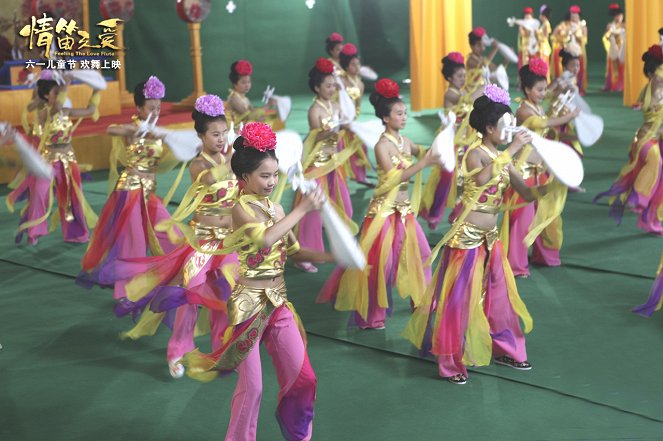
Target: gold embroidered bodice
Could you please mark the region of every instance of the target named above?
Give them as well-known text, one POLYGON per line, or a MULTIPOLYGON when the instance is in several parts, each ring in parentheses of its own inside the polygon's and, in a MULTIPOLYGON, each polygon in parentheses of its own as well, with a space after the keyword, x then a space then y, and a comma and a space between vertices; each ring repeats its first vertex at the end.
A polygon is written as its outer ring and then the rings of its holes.
MULTIPOLYGON (((499 177, 497 183, 488 188, 478 197, 477 201, 472 208, 473 211, 484 213, 495 214, 499 212, 503 200, 504 192, 509 186, 510 180, 508 168, 508 163, 499 172, 499 177)), ((462 169, 464 177, 463 188, 463 203, 466 205, 472 201, 482 185, 477 184, 476 177, 480 169, 473 170, 472 173, 468 173, 466 160, 470 151, 469 149, 463 160, 462 169)), ((487 153, 492 160, 496 159, 497 155, 485 146, 481 145, 476 147, 487 153)))
POLYGON ((50 121, 46 124, 44 129, 45 131, 44 135, 46 140, 46 146, 55 145, 70 144, 72 139, 73 133, 75 126, 68 115, 66 115, 62 112, 56 112, 50 116, 50 121))
MULTIPOLYGON (((270 247, 259 248, 258 244, 252 243, 241 248, 238 253, 238 257, 240 265, 239 272, 240 277, 254 279, 269 279, 282 276, 284 272, 285 264, 287 259, 288 241, 288 235, 285 235, 270 247)), ((267 229, 275 224, 275 214, 274 205, 267 197, 263 202, 253 201, 248 201, 252 208, 257 209, 269 216, 269 220, 264 223, 267 229), (267 203, 267 208, 263 203, 267 203)))
MULTIPOLYGON (((227 173, 211 185, 205 184, 199 180, 196 190, 196 195, 204 191, 204 196, 202 200, 195 209, 195 213, 206 216, 230 216, 236 201, 239 194, 239 187, 238 182, 228 166, 227 173)), ((203 157, 214 166, 220 166, 213 159, 209 157, 203 152, 203 157)), ((202 172, 209 173, 209 169, 202 172)))

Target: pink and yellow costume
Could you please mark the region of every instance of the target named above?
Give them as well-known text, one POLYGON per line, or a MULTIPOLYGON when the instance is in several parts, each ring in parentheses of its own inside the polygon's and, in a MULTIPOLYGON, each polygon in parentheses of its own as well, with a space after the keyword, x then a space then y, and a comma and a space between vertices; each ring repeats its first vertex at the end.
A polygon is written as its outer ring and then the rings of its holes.
MULTIPOLYGON (((117 260, 146 256, 148 249, 153 256, 171 252, 176 247, 169 240, 166 234, 155 230, 155 226, 161 221, 171 218, 160 198, 155 194, 156 182, 153 177, 165 152, 162 140, 149 137, 140 137, 125 147, 120 138, 115 140, 118 149, 125 150, 126 166, 120 175, 100 215, 99 222, 81 262, 82 270, 77 279, 82 286, 90 287, 94 284, 107 287, 114 286, 114 299, 126 297, 124 282, 113 283, 124 275, 118 272, 117 260), (134 172, 141 172, 141 176, 134 172)), ((139 119, 134 117, 134 123, 139 124, 139 119)))
POLYGON ((252 122, 261 121, 271 126, 276 131, 285 129, 285 122, 278 118, 278 114, 273 110, 266 110, 262 108, 254 108, 246 95, 233 89, 229 89, 229 93, 226 108, 228 119, 232 121, 237 129, 240 124, 245 124, 252 122), (247 109, 244 113, 240 113, 232 109, 232 99, 233 97, 243 103, 247 109))
POLYGON ((652 286, 649 297, 645 303, 634 308, 633 312, 649 318, 655 311, 659 311, 663 305, 663 255, 658 267, 656 278, 652 286))
MULTIPOLYGON (((528 249, 532 246, 531 262, 543 266, 561 266, 560 251, 563 242, 562 219, 560 215, 554 216, 553 212, 560 213, 566 199, 567 189, 554 180, 558 198, 553 201, 553 208, 546 202, 553 198, 553 191, 545 199, 532 202, 527 202, 511 187, 505 191, 505 211, 500 228, 500 236, 512 270, 516 276, 529 276, 529 266, 528 249), (544 222, 545 226, 537 227, 544 222)), ((532 162, 528 160, 532 148, 528 146, 519 152, 513 163, 529 187, 543 185, 552 179, 543 162, 532 162)), ((547 117, 527 101, 522 104, 530 107, 537 113, 527 118, 522 125, 540 135, 546 134, 547 130, 546 123, 547 117)))
MULTIPOLYGON (((442 219, 445 208, 453 208, 457 205, 459 194, 462 189, 462 175, 456 167, 453 172, 449 172, 439 166, 432 168, 426 183, 422 199, 421 217, 427 221, 431 229, 435 229, 442 219)), ((476 131, 469 126, 469 115, 472 109, 473 101, 473 95, 450 85, 448 89, 459 96, 459 101, 451 110, 456 115, 454 144, 456 156, 456 164, 460 164, 467 148, 476 140, 476 131)))
MULTIPOLYGON (((539 58, 543 60, 548 64, 550 63, 550 58, 552 50, 549 39, 552 30, 549 20, 544 20, 537 28, 531 31, 524 26, 520 26, 519 29, 517 44, 518 52, 518 69, 524 65, 529 63, 530 58, 539 58)), ((531 8, 527 8, 530 15, 533 12, 531 8)))
MULTIPOLYGON (((57 201, 60 221, 65 242, 83 243, 88 241, 90 228, 95 226, 97 217, 87 202, 83 193, 79 166, 71 144, 73 133, 82 119, 75 123, 61 111, 55 112, 51 107, 45 106, 46 119, 40 135, 39 150, 44 160, 53 166, 55 176, 52 180, 37 178, 22 170, 10 185, 14 190, 7 196, 6 203, 12 213, 16 203, 27 198, 27 203, 21 211, 21 217, 16 237, 16 244, 20 243, 23 234, 27 232, 29 244, 36 244, 39 237, 49 233, 47 222, 50 216, 50 232, 56 229, 58 221, 58 214, 52 212, 55 197, 57 201)), ((67 94, 60 93, 57 99, 59 103, 64 103, 67 94)), ((94 93, 90 102, 98 105, 99 95, 94 93)), ((39 135, 37 125, 33 134, 39 135)))
POLYGON ((587 59, 586 48, 587 42, 586 29, 586 22, 583 20, 577 23, 570 21, 564 21, 557 26, 552 36, 553 48, 552 68, 555 79, 563 73, 562 59, 559 55, 560 50, 573 41, 581 47, 580 63, 580 69, 577 75, 579 94, 584 95, 587 88, 587 59))
MULTIPOLYGON (((302 165, 304 170, 304 175, 307 180, 315 180, 318 184, 335 210, 356 235, 357 227, 352 221, 352 215, 353 211, 345 171, 345 165, 350 157, 356 153, 356 148, 342 146, 342 141, 345 135, 343 130, 317 142, 316 137, 322 132, 330 129, 335 125, 333 111, 328 108, 328 117, 323 120, 323 128, 312 129, 305 140, 302 165)), ((325 251, 323 239, 321 214, 317 211, 306 213, 295 229, 298 240, 302 247, 320 252, 325 251)), ((298 192, 294 198, 293 206, 298 205, 302 195, 298 192)))
POLYGON ((644 115, 644 123, 637 132, 630 149, 628 162, 622 169, 616 180, 608 191, 601 193, 595 197, 594 202, 604 197, 608 197, 610 206, 610 216, 615 218, 620 225, 626 207, 639 215, 637 226, 650 233, 663 234, 661 223, 663 219, 663 163, 661 151, 663 147, 663 143, 660 130, 663 124, 663 66, 659 66, 654 75, 645 88, 642 110, 644 115))
POLYGON ((464 186, 462 199, 463 209, 451 229, 431 253, 430 261, 434 260, 440 248, 444 246, 441 259, 419 307, 414 311, 403 335, 425 354, 437 355, 440 377, 452 377, 459 374, 467 376, 466 365, 482 366, 490 363, 491 356, 507 356, 520 363, 527 360, 525 338, 519 323, 519 318, 523 321, 525 333, 532 329, 532 320, 518 293, 514 277, 499 238, 497 227, 486 229, 465 221, 469 212, 498 213, 503 206, 504 194, 510 183, 508 165, 512 159, 507 151, 498 156, 483 145, 475 144, 468 150, 481 149, 491 157, 493 174, 486 184, 480 186, 475 179, 482 168, 467 171, 466 158, 463 162, 464 186))
POLYGON ((624 71, 625 63, 624 59, 625 41, 625 27, 623 23, 618 24, 612 21, 608 26, 604 34, 602 39, 606 52, 606 78, 603 91, 623 91, 624 87, 624 71))
MULTIPOLYGON (((262 392, 262 373, 259 346, 263 340, 275 366, 280 387, 276 416, 285 440, 311 440, 316 386, 316 379, 308 358, 305 345, 305 335, 292 304, 288 301, 285 281, 272 288, 261 288, 240 284, 236 285, 227 303, 229 328, 221 348, 210 355, 203 354, 197 350, 186 355, 184 361, 189 376, 204 381, 210 381, 218 375, 238 371, 237 385, 232 400, 230 421, 226 440, 256 440, 256 429, 262 392)), ((282 279, 287 256, 299 250, 299 243, 289 243, 287 234, 270 247, 265 247, 265 230, 276 223, 274 207, 270 200, 256 195, 240 195, 239 203, 249 215, 257 210, 267 215, 269 219, 265 222, 246 224, 232 234, 238 240, 239 276, 245 279, 282 279)))
MULTIPOLYGON (((381 328, 385 326, 386 315, 391 313, 393 306, 392 290, 395 285, 401 297, 410 297, 414 306, 418 305, 425 288, 431 277, 430 267, 423 264, 431 252, 426 238, 416 218, 421 194, 421 173, 417 174, 411 199, 397 200, 398 192, 409 190, 409 182, 400 182, 403 171, 413 165, 412 156, 399 148, 399 153, 391 157, 393 168, 386 172, 379 166, 377 170, 379 182, 368 208, 361 231, 360 245, 367 258, 367 267, 363 270, 346 270, 338 267, 330 277, 318 298, 318 302, 333 302, 335 310, 344 311, 353 311, 353 323, 362 328, 381 328)), ((397 146, 398 142, 392 135, 382 134, 397 146)))
MULTIPOLYGON (((223 241, 232 229, 207 224, 193 219, 188 226, 181 223, 192 214, 229 219, 239 192, 238 184, 227 163, 218 164, 203 152, 202 156, 213 166, 199 174, 170 220, 162 222, 156 229, 173 234, 175 226, 185 234, 186 242, 167 254, 142 258, 122 259, 117 262, 117 273, 125 284, 127 297, 120 300, 115 309, 118 316, 131 313, 134 317, 148 305, 150 309, 143 312, 139 321, 133 329, 123 334, 124 338, 135 339, 155 333, 160 322, 163 321, 174 330, 168 344, 167 360, 176 360, 194 349, 194 331, 198 333, 208 329, 206 314, 209 310, 209 325, 213 350, 219 349, 227 326, 227 312, 226 303, 235 284, 238 264, 236 254, 212 254, 223 248, 223 241), (203 179, 209 175, 215 176, 216 181, 210 185, 204 183, 203 179), (205 314, 198 315, 198 305, 205 306, 205 314)), ((175 233, 172 239, 179 239, 175 233)))
POLYGON ((466 92, 472 96, 478 89, 483 88, 486 84, 486 78, 487 72, 490 68, 490 62, 486 57, 477 55, 472 52, 467 55, 468 65, 471 59, 477 67, 471 68, 467 67, 467 73, 465 86, 466 92))
MULTIPOLYGON (((359 137, 349 130, 345 130, 341 134, 342 138, 338 145, 351 149, 355 152, 349 159, 345 166, 346 175, 357 182, 363 183, 367 183, 367 172, 372 169, 368 156, 368 150, 359 137)), ((348 81, 351 85, 344 88, 355 105, 355 121, 361 113, 361 106, 362 90, 360 86, 362 80, 357 76, 353 76, 344 71, 340 75, 348 81)))

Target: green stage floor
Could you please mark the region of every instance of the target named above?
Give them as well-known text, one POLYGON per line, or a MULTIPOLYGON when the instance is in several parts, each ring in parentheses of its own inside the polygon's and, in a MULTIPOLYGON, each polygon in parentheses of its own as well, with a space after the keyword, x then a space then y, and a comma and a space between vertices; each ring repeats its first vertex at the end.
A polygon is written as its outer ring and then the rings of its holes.
MULTIPOLYGON (((288 270, 289 293, 309 331, 309 354, 319 382, 313 440, 663 440, 663 386, 659 370, 663 363, 663 314, 658 314, 648 320, 630 313, 630 307, 645 301, 657 267, 663 242, 635 228, 635 215, 627 215, 619 228, 607 216, 607 206, 590 204, 594 195, 609 186, 625 160, 630 139, 641 120, 641 113, 622 107, 620 96, 599 94, 597 80, 587 98, 594 111, 605 118, 606 128, 602 141, 586 151, 586 194, 570 194, 564 216, 565 238, 562 268, 534 268, 530 279, 518 281, 520 291, 536 323, 528 339, 528 352, 535 369, 525 373, 494 366, 471 371, 470 383, 461 387, 439 380, 434 362, 421 359, 399 335, 408 317, 408 305, 396 296, 395 312, 384 331, 361 331, 345 328, 349 316, 313 302, 332 266, 323 267, 316 276, 288 270)), ((225 435, 234 376, 205 385, 189 379, 171 380, 164 360, 168 332, 135 342, 118 340, 118 333, 130 327, 130 321, 114 319, 110 292, 99 289, 86 291, 73 284, 85 246, 62 243, 59 231, 41 240, 37 247, 13 246, 13 232, 18 218, 2 209, 0 216, 0 273, 3 283, 0 306, 0 440, 219 440, 225 435)), ((282 439, 273 416, 278 391, 274 371, 265 351, 264 392, 257 439, 267 441, 282 439)), ((405 133, 418 143, 429 144, 439 121, 433 112, 411 116, 405 133)), ((96 172, 94 181, 83 184, 87 196, 97 213, 105 203, 106 176, 96 172)), ((304 133, 310 97, 295 97, 288 127, 304 133)), ((355 220, 360 221, 371 191, 352 185, 355 220)), ((165 192, 173 173, 160 177, 160 193, 165 192)), ((427 235, 434 245, 448 226, 427 235)), ((366 101, 363 118, 372 113, 366 101)), ((209 343, 202 337, 200 345, 208 349, 209 343)))

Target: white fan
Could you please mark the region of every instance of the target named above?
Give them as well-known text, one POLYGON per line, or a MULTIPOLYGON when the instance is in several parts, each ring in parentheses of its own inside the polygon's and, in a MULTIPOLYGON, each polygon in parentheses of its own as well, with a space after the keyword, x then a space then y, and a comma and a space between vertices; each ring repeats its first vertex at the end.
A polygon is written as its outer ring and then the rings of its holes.
POLYGON ((384 131, 385 127, 379 119, 373 119, 371 120, 362 122, 354 121, 349 124, 350 129, 355 135, 359 137, 364 145, 373 149, 378 142, 381 135, 384 131))
POLYGON ((292 167, 298 163, 301 159, 303 151, 303 143, 299 134, 293 130, 287 129, 276 132, 276 139, 277 139, 275 152, 279 163, 279 170, 283 173, 288 173, 292 167))
POLYGON ((454 150, 454 141, 455 131, 453 122, 456 120, 456 116, 452 111, 446 117, 443 113, 439 113, 442 124, 446 124, 444 129, 440 131, 434 140, 431 146, 431 150, 440 158, 440 165, 444 167, 444 169, 450 172, 453 171, 456 166, 456 162, 454 150))
POLYGON ((604 127, 604 122, 601 117, 593 114, 581 112, 574 120, 577 137, 582 146, 588 147, 594 145, 599 140, 602 135, 604 127))
POLYGON ((195 130, 191 129, 183 130, 173 130, 163 129, 167 132, 165 136, 164 141, 177 159, 183 162, 189 161, 195 158, 202 149, 202 142, 195 130))
POLYGON ((566 144, 546 139, 524 127, 514 126, 516 118, 509 114, 505 114, 512 119, 507 123, 504 129, 507 133, 506 142, 511 143, 513 133, 523 130, 528 131, 532 137, 532 145, 542 158, 548 169, 558 180, 566 186, 574 188, 579 187, 584 177, 584 170, 581 158, 574 149, 566 144))
POLYGON ((581 158, 574 149, 566 144, 546 139, 532 132, 533 139, 532 144, 543 160, 551 172, 566 186, 574 188, 579 187, 584 177, 584 170, 581 158))
POLYGON ((290 97, 286 96, 272 95, 272 99, 276 102, 276 108, 278 116, 281 121, 286 121, 288 117, 292 107, 292 101, 290 97))
POLYGON ((275 101, 277 109, 277 113, 280 120, 285 121, 289 115, 292 106, 292 102, 290 96, 284 96, 274 95, 275 87, 268 85, 265 90, 263 94, 262 103, 267 104, 271 100, 275 101))
POLYGON ((107 82, 99 72, 95 70, 88 70, 75 69, 67 71, 73 78, 78 80, 88 85, 96 90, 105 90, 107 87, 107 82))
MULTIPOLYGON (((340 266, 347 268, 362 269, 366 268, 366 259, 354 236, 329 202, 325 201, 321 210, 322 219, 325 233, 327 237, 331 252, 340 266)), ((291 166, 288 175, 294 190, 298 190, 304 194, 315 190, 317 186, 316 181, 305 180, 303 174, 301 162, 297 161, 295 164, 291 166)))
POLYGON ((528 19, 518 19, 514 17, 510 17, 506 19, 509 27, 513 27, 516 25, 523 27, 531 32, 535 32, 540 26, 540 21, 534 18, 528 19))
POLYGON ((489 78, 490 82, 497 85, 503 89, 509 91, 509 79, 506 71, 503 65, 499 65, 494 71, 490 73, 489 78))
POLYGON ((602 135, 604 127, 603 119, 599 115, 594 115, 586 102, 576 94, 568 91, 559 98, 560 105, 572 111, 579 107, 582 110, 574 120, 576 130, 576 134, 581 145, 588 147, 594 145, 602 135))
POLYGON ((344 125, 351 122, 355 119, 356 115, 355 103, 354 103, 344 87, 339 90, 339 94, 338 96, 339 100, 340 114, 340 123, 344 125))
MULTIPOLYGON (((503 57, 507 60, 514 63, 518 63, 518 57, 514 50, 505 44, 498 41, 497 46, 498 50, 503 57)), ((491 46, 495 40, 494 38, 490 38, 486 33, 482 38, 483 43, 487 46, 491 46)))
POLYGON ((367 66, 361 66, 359 72, 360 76, 368 80, 372 81, 376 81, 378 78, 378 74, 371 68, 367 66))
POLYGON ((263 94, 262 100, 263 104, 267 104, 272 97, 274 93, 275 89, 276 88, 268 84, 263 94))
POLYGON ((140 123, 137 135, 143 135, 149 132, 159 137, 163 137, 165 142, 178 161, 186 162, 191 160, 197 156, 201 149, 202 142, 195 130, 191 129, 177 130, 172 130, 159 127, 156 126, 159 116, 151 112, 147 119, 140 123))
MULTIPOLYGON (((231 121, 227 136, 227 143, 230 148, 232 148, 232 146, 239 135, 235 132, 234 123, 235 122, 231 121)), ((242 124, 241 123, 239 128, 240 132, 242 128, 242 124)))
MULTIPOLYGON (((29 171, 33 175, 38 178, 45 179, 52 179, 54 175, 53 167, 50 164, 43 160, 42 156, 37 152, 23 136, 14 130, 13 135, 14 145, 19 154, 24 165, 29 171)), ((11 126, 7 123, 0 123, 0 132, 4 133, 8 130, 11 130, 11 126)))

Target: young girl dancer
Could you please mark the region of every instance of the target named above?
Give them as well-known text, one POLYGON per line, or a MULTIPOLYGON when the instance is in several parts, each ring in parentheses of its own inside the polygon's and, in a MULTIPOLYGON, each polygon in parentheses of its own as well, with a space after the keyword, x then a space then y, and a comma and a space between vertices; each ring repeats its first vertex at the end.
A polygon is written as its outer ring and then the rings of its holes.
MULTIPOLYGON (((450 83, 444 97, 444 107, 447 114, 451 111, 456 115, 454 145, 456 149, 456 164, 460 164, 463 156, 468 146, 473 143, 476 137, 476 133, 469 125, 469 116, 474 98, 465 88, 466 72, 463 55, 455 51, 442 58, 442 75, 450 83)), ((432 168, 425 186, 422 202, 421 216, 428 221, 429 229, 434 230, 442 219, 446 207, 452 208, 456 205, 460 190, 462 190, 462 178, 457 166, 453 172, 447 172, 440 165, 432 168)))
POLYGON ((471 51, 467 58, 466 68, 467 66, 466 88, 469 93, 473 93, 477 90, 481 90, 486 83, 486 69, 492 70, 492 61, 498 51, 497 41, 494 41, 488 56, 484 56, 485 46, 482 39, 486 32, 483 27, 475 27, 468 35, 469 43, 471 51))
POLYGON ((183 376, 184 368, 180 361, 184 354, 194 349, 194 331, 199 320, 198 305, 202 305, 209 310, 209 324, 213 351, 219 349, 227 326, 226 303, 236 279, 237 259, 235 254, 225 255, 210 254, 223 247, 223 239, 232 231, 231 212, 239 192, 238 183, 230 168, 231 149, 227 147, 227 126, 222 99, 215 95, 205 95, 197 98, 192 115, 195 129, 202 142, 202 151, 189 167, 192 184, 172 218, 160 224, 158 230, 172 232, 175 226, 185 233, 186 242, 166 255, 120 260, 117 264, 117 272, 126 285, 127 298, 122 299, 115 310, 119 316, 130 313, 135 316, 149 303, 151 309, 144 312, 136 326, 122 336, 134 339, 155 333, 159 324, 163 320, 172 327, 172 335, 168 343, 167 358, 171 375, 175 378, 183 376), (182 224, 192 213, 193 217, 188 226, 182 224))
MULTIPOLYGON (((72 78, 68 74, 64 75, 65 84, 59 85, 51 74, 42 74, 42 79, 37 81, 37 95, 41 103, 38 115, 38 126, 42 127, 39 150, 44 160, 54 167, 54 179, 44 179, 22 173, 18 175, 9 187, 16 188, 7 196, 6 203, 12 213, 15 203, 27 198, 27 204, 21 211, 21 217, 15 240, 17 244, 21 242, 23 234, 27 233, 29 245, 36 245, 39 237, 44 236, 50 231, 47 222, 53 208, 54 196, 57 201, 64 242, 82 243, 87 242, 89 237, 89 227, 93 227, 97 222, 97 218, 83 195, 80 171, 72 145, 73 133, 84 117, 98 118, 97 109, 101 95, 94 89, 87 108, 76 109, 62 107, 67 99, 67 90, 72 78), (72 118, 80 118, 75 123, 72 118)), ((58 220, 57 214, 51 217, 51 231, 56 228, 58 220)))
MULTIPOLYGON (((336 85, 333 75, 334 68, 331 62, 324 58, 319 58, 309 73, 309 87, 316 95, 308 113, 309 133, 305 141, 302 162, 306 179, 315 179, 337 212, 355 234, 359 230, 352 220, 353 211, 347 184, 344 165, 356 151, 352 146, 339 146, 339 141, 344 135, 339 125, 339 104, 331 100, 336 91, 336 85)), ((296 226, 296 235, 302 246, 321 252, 325 250, 322 232, 322 221, 319 211, 310 211, 296 226)), ((317 268, 309 262, 297 262, 296 267, 307 272, 317 272, 317 268)), ((296 207, 302 197, 299 192, 295 197, 293 206, 296 207)))
POLYGON ((184 361, 189 376, 203 380, 210 380, 220 373, 228 373, 236 370, 238 374, 237 386, 232 401, 229 427, 226 436, 226 440, 255 440, 262 390, 262 373, 259 346, 263 340, 274 364, 280 388, 276 416, 285 440, 310 440, 312 435, 316 379, 307 356, 303 329, 298 323, 294 307, 288 301, 284 273, 287 256, 308 261, 331 262, 332 256, 300 248, 291 229, 309 212, 319 210, 324 202, 324 194, 319 189, 302 197, 299 204, 287 216, 280 205, 274 204, 269 198, 278 180, 279 170, 274 150, 277 138, 268 126, 260 123, 251 123, 246 125, 234 145, 235 152, 231 161, 233 171, 242 184, 242 190, 237 204, 233 209, 233 237, 226 240, 236 248, 240 264, 239 280, 228 301, 228 317, 231 328, 220 350, 208 355, 195 351, 186 355, 184 361))
POLYGON ((642 108, 644 119, 642 126, 637 131, 629 152, 629 160, 609 190, 596 196, 594 202, 604 197, 609 197, 610 216, 615 218, 620 225, 626 207, 638 214, 637 226, 647 232, 663 236, 663 228, 660 223, 663 218, 663 168, 660 148, 661 138, 661 128, 663 124, 663 48, 659 45, 653 45, 642 57, 644 64, 643 70, 649 81, 644 91, 642 108))
MULTIPOLYGON (((525 97, 516 113, 517 123, 544 137, 555 128, 567 123, 578 115, 579 110, 557 117, 548 117, 541 106, 547 94, 547 65, 541 59, 532 58, 529 63, 521 68, 519 72, 521 87, 525 97)), ((531 230, 536 211, 540 208, 536 202, 528 202, 521 197, 517 189, 513 188, 505 193, 507 211, 502 219, 501 238, 505 246, 509 262, 514 274, 518 277, 529 277, 528 247, 523 241, 531 230)), ((562 243, 562 218, 558 217, 547 226, 535 240, 531 259, 533 263, 548 266, 559 266, 561 262, 559 254, 562 243)), ((540 155, 528 148, 524 150, 516 157, 514 164, 529 187, 544 184, 549 177, 540 155)))
POLYGON ((325 50, 329 56, 328 60, 332 62, 336 70, 342 71, 343 69, 340 63, 340 54, 343 47, 343 36, 336 32, 334 32, 328 36, 325 41, 325 50))
POLYGON ((134 89, 134 101, 137 113, 132 124, 108 126, 108 133, 118 138, 120 148, 124 148, 125 167, 116 182, 113 190, 104 206, 97 225, 87 249, 81 261, 82 270, 77 279, 79 284, 89 288, 95 284, 104 287, 114 287, 114 299, 118 300, 126 296, 123 282, 113 283, 123 275, 117 272, 116 264, 117 260, 137 257, 146 257, 148 250, 153 255, 161 255, 175 248, 166 235, 155 230, 156 225, 170 216, 161 199, 155 194, 157 169, 166 152, 161 138, 141 130, 141 123, 151 117, 159 116, 161 101, 165 95, 165 85, 155 76, 150 76, 147 81, 139 83, 134 89))
POLYGON ((440 248, 444 246, 442 256, 420 306, 415 310, 403 335, 424 353, 437 356, 440 376, 455 384, 464 384, 467 380, 466 365, 482 366, 490 364, 491 355, 495 362, 521 370, 528 370, 532 367, 527 358, 524 335, 519 323, 519 318, 523 320, 525 333, 532 329, 532 319, 518 294, 514 277, 503 250, 496 226, 498 214, 504 203, 504 191, 511 185, 527 200, 533 200, 546 192, 544 187, 528 187, 518 170, 512 164, 512 157, 531 141, 531 135, 524 131, 518 132, 513 142, 501 153, 496 147, 504 142, 505 115, 511 117, 509 94, 496 86, 490 85, 485 87, 485 95, 476 100, 469 122, 483 137, 470 147, 463 160, 462 166, 464 173, 463 209, 450 230, 433 251, 429 260, 434 259, 440 248))
POLYGON ((352 323, 363 329, 381 329, 385 327, 386 315, 391 313, 393 306, 392 290, 395 285, 401 297, 411 296, 413 305, 418 305, 426 285, 430 280, 430 267, 423 264, 430 254, 430 249, 425 236, 416 219, 421 193, 421 169, 433 164, 437 158, 431 153, 426 154, 422 148, 400 134, 407 120, 406 107, 399 95, 399 87, 393 80, 381 79, 376 84, 376 90, 370 97, 376 116, 384 122, 385 130, 375 148, 378 165, 379 182, 369 206, 362 226, 360 244, 367 257, 367 267, 363 270, 350 270, 336 269, 322 290, 317 302, 333 302, 337 311, 353 311, 352 323), (416 175, 412 198, 409 193, 409 180, 416 175), (423 158, 415 164, 412 156, 423 158))
POLYGON ((609 14, 613 19, 607 26, 603 38, 603 43, 606 50, 606 78, 603 91, 623 91, 624 85, 624 68, 625 64, 624 60, 625 40, 625 36, 624 13, 618 4, 611 4, 609 7, 609 14))
MULTIPOLYGON (((343 46, 340 55, 340 64, 343 69, 340 76, 346 91, 352 100, 355 106, 355 119, 358 118, 361 112, 361 103, 365 87, 360 75, 359 74, 361 65, 356 46, 349 43, 343 46)), ((342 141, 344 148, 353 148, 357 153, 350 157, 349 162, 346 166, 346 172, 349 177, 359 183, 367 184, 367 171, 371 169, 371 165, 369 160, 367 147, 362 143, 360 138, 350 131, 346 129, 342 141)))
POLYGON ((252 86, 251 79, 253 68, 251 63, 246 60, 238 60, 231 65, 230 69, 229 78, 233 87, 229 91, 227 102, 228 106, 228 115, 238 129, 239 124, 258 121, 267 123, 276 130, 281 130, 285 128, 285 122, 280 120, 276 112, 272 107, 270 103, 258 108, 254 108, 246 95, 250 92, 252 86))

